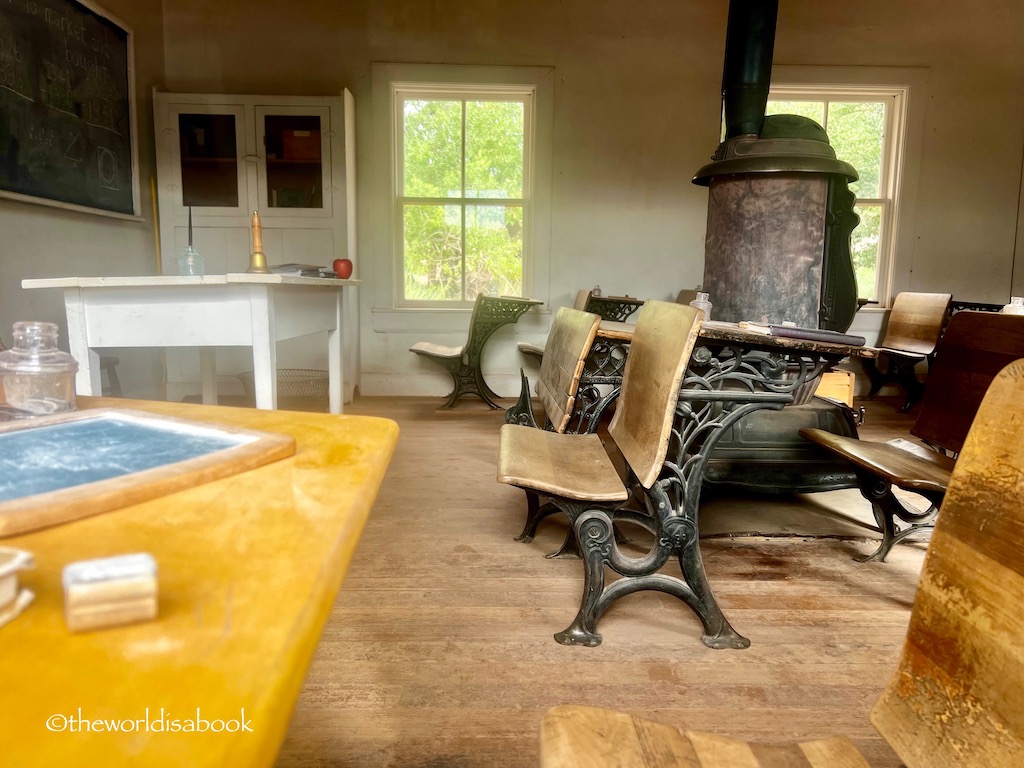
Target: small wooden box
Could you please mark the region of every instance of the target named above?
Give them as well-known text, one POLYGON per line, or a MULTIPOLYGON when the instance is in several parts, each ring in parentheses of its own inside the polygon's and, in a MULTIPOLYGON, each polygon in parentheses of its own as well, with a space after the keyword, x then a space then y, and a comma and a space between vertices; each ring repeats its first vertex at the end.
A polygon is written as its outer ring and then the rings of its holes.
POLYGON ((844 403, 852 408, 854 404, 855 382, 855 375, 853 371, 838 369, 823 374, 815 391, 815 395, 832 399, 844 403))
POLYGON ((321 136, 320 131, 312 130, 283 130, 282 135, 282 154, 284 160, 319 160, 321 156, 321 136))
POLYGON ((82 631, 154 619, 157 614, 157 570, 155 561, 149 554, 142 553, 73 563, 65 567, 63 574, 66 622, 70 631, 82 631))

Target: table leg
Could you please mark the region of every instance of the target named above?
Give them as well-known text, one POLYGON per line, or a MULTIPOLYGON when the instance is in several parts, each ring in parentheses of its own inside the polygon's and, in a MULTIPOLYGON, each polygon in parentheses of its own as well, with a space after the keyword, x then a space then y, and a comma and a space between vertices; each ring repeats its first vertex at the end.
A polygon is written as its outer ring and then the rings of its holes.
POLYGON ((329 406, 330 413, 339 414, 343 412, 344 389, 344 297, 345 289, 341 288, 336 293, 336 312, 335 327, 327 332, 328 356, 329 406))
POLYGON ((251 308, 252 314, 252 347, 256 408, 274 411, 277 407, 276 344, 274 333, 274 309, 272 295, 266 286, 252 286, 251 308))
POLYGON ((216 405, 218 400, 217 390, 216 357, 216 347, 201 347, 199 351, 202 394, 202 403, 209 405, 216 405))
POLYGON ((76 377, 76 393, 83 396, 100 395, 102 391, 100 363, 98 353, 89 348, 87 324, 84 302, 84 293, 80 288, 66 289, 64 295, 66 314, 68 325, 68 340, 70 353, 78 363, 79 367, 76 377))

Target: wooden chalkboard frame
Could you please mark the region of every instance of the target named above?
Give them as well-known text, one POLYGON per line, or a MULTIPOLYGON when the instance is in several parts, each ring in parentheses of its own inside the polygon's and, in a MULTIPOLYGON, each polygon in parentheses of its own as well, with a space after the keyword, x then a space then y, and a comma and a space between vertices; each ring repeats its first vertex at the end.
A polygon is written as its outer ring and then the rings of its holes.
MULTIPOLYGON (((50 416, 0 423, 0 444, 5 435, 20 431, 39 430, 44 438, 46 431, 73 422, 107 419, 165 433, 207 435, 242 440, 219 450, 137 471, 128 471, 109 478, 0 501, 0 538, 76 520, 139 503, 258 467, 294 455, 297 442, 289 435, 264 432, 213 423, 191 421, 127 409, 101 408, 50 416)), ((120 458, 105 456, 101 450, 89 458, 90 466, 105 469, 120 458)), ((24 458, 25 472, 40 472, 50 468, 37 466, 42 458, 24 458)), ((145 451, 145 445, 138 445, 138 452, 145 451)))
POLYGON ((132 203, 132 213, 98 207, 84 205, 44 196, 27 194, 2 188, 3 180, 0 178, 0 197, 26 203, 36 204, 133 221, 144 221, 141 213, 139 153, 138 140, 138 123, 136 97, 134 39, 134 30, 118 18, 90 0, 62 0, 69 5, 76 6, 109 23, 126 35, 126 54, 127 94, 124 106, 129 114, 130 180, 132 203))

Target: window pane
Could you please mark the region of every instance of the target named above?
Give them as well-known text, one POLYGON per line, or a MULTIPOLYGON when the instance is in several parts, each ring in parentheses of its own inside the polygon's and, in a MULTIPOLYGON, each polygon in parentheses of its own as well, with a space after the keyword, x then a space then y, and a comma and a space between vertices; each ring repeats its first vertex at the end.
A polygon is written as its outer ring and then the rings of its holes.
POLYGON ((466 104, 466 197, 519 198, 523 197, 524 106, 523 102, 475 101, 466 104))
POLYGON ((410 204, 403 206, 404 249, 404 298, 410 300, 461 300, 463 295, 462 273, 461 213, 458 205, 414 205, 410 204))
POLYGON ((410 197, 461 197, 462 105, 461 101, 419 100, 410 100, 403 101, 404 119, 404 164, 403 195, 410 197))
POLYGON ((292 116, 266 115, 264 124, 266 155, 267 194, 269 207, 277 208, 323 208, 323 195, 320 116, 314 115, 292 116))
POLYGON ((238 188, 238 169, 235 116, 230 114, 189 114, 183 113, 179 115, 179 128, 183 206, 237 207, 239 203, 238 188))
POLYGON ((825 114, 823 101, 786 101, 770 99, 766 109, 766 115, 776 115, 780 114, 799 115, 813 120, 823 127, 825 114))
POLYGON ((835 150, 838 158, 853 165, 860 175, 860 180, 851 184, 850 189, 860 198, 881 198, 880 187, 885 121, 885 102, 830 102, 828 112, 828 133, 831 144, 835 150))
POLYGON ((853 208, 860 218, 860 223, 853 231, 851 238, 851 254, 858 287, 858 297, 877 300, 878 266, 879 247, 882 218, 882 207, 877 205, 857 205, 853 208))
POLYGON ((467 205, 466 210, 466 238, 467 300, 474 300, 479 293, 506 295, 522 295, 522 268, 523 212, 520 206, 467 205))

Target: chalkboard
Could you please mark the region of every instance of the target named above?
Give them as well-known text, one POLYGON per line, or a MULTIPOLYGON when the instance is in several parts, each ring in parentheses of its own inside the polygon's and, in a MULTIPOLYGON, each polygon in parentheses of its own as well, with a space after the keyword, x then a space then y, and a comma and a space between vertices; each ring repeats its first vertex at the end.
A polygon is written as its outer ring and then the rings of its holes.
POLYGON ((0 423, 0 538, 117 509, 258 467, 295 454, 296 444, 291 436, 191 421, 124 409, 96 409, 0 423))
POLYGON ((25 429, 0 434, 0 501, 84 485, 198 457, 254 441, 254 437, 199 428, 194 432, 175 422, 160 422, 152 419, 142 420, 113 414, 103 417, 58 423, 43 429, 25 429))
POLYGON ((71 0, 0 0, 0 194, 18 199, 132 215, 137 215, 137 195, 134 98, 131 32, 96 7, 71 0))

